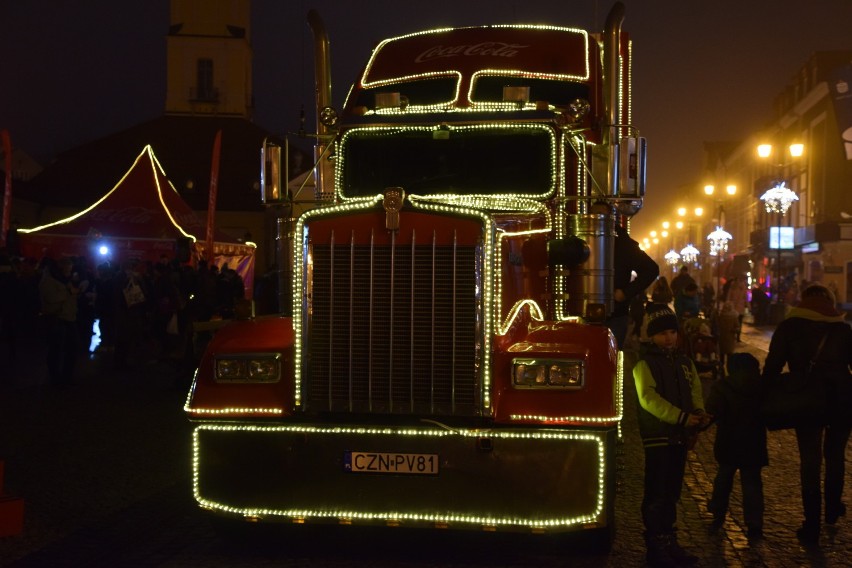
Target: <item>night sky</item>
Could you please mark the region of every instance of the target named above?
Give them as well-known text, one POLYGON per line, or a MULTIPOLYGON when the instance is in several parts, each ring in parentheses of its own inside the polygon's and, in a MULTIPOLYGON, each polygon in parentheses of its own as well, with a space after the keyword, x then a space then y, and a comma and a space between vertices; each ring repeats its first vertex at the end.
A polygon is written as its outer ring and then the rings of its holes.
MULTIPOLYGON (((649 144, 648 195, 644 209, 635 219, 637 234, 671 214, 690 192, 700 200, 702 145, 705 140, 737 140, 755 132, 771 118, 771 102, 815 50, 852 49, 852 0, 627 0, 624 27, 634 40, 634 121, 649 144)), ((162 115, 165 96, 165 55, 169 0, 82 0, 70 3, 57 0, 0 0, 0 127, 10 130, 13 144, 45 164, 57 153, 162 115)), ((341 107, 349 85, 377 42, 383 38, 435 27, 500 23, 547 23, 601 29, 612 2, 588 0, 434 0, 410 3, 386 0, 252 0, 253 24, 255 123, 278 134, 298 130, 300 105, 311 108, 313 92, 312 40, 305 16, 309 8, 318 9, 330 34, 334 106, 341 107)))

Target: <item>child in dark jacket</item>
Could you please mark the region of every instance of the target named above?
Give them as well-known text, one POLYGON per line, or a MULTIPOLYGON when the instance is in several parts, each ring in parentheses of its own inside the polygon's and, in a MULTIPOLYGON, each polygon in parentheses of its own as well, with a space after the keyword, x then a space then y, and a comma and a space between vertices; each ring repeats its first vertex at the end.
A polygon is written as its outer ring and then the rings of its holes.
POLYGON ((743 501, 743 512, 749 540, 762 539, 764 504, 762 477, 762 467, 768 465, 767 440, 766 430, 757 413, 761 394, 760 385, 760 362, 749 353, 735 353, 728 356, 728 377, 714 383, 706 401, 706 410, 715 417, 717 424, 714 452, 718 467, 711 499, 707 507, 714 517, 712 528, 717 531, 722 525, 728 510, 729 499, 736 471, 740 471, 743 501))
POLYGON ((647 334, 651 340, 641 359, 634 366, 633 372, 639 403, 639 427, 645 452, 645 471, 642 510, 648 561, 651 566, 662 567, 683 566, 696 563, 697 557, 680 548, 675 535, 676 510, 682 487, 689 442, 692 433, 707 425, 710 418, 703 410, 702 386, 694 362, 677 349, 678 322, 674 313, 667 306, 658 306, 648 313, 647 334))

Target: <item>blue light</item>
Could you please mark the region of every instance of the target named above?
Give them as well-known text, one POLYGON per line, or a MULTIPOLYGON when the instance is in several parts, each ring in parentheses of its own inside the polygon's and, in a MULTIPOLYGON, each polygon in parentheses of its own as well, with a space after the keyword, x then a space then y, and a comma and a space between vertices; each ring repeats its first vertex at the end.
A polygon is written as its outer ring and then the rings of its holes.
POLYGON ((99 246, 98 251, 101 256, 105 256, 108 255, 109 251, 108 247, 106 245, 103 245, 99 246))

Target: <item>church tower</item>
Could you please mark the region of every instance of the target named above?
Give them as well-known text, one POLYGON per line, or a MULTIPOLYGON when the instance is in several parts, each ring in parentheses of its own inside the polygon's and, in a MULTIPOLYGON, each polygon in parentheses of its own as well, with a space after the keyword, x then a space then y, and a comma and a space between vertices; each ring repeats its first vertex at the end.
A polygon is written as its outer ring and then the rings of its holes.
POLYGON ((250 0, 171 0, 169 31, 167 41, 167 80, 165 114, 173 115, 236 117, 251 119, 253 108, 252 83, 252 51, 250 41, 250 0))

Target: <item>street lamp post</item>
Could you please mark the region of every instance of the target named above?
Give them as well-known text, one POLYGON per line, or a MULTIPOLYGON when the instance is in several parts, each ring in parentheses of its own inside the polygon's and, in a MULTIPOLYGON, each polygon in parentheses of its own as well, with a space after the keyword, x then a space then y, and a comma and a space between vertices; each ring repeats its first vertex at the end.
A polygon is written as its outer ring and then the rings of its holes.
POLYGON ((724 202, 726 198, 730 198, 736 195, 737 187, 735 184, 729 183, 725 187, 725 195, 722 195, 721 189, 718 193, 718 197, 713 197, 716 193, 716 186, 712 184, 708 184, 704 186, 705 195, 714 199, 718 204, 718 209, 716 229, 708 235, 707 239, 710 241, 710 256, 716 256, 717 268, 716 281, 716 287, 717 309, 721 293, 721 265, 727 251, 727 243, 732 238, 730 234, 724 231, 725 221, 725 215, 724 202))
MULTIPOLYGON (((718 218, 717 216, 718 226, 724 226, 725 222, 724 217, 725 213, 724 208, 724 201, 725 197, 721 195, 713 200, 718 202, 718 218)), ((737 191, 737 186, 734 184, 727 184, 725 188, 725 192, 728 197, 733 197, 737 191)), ((708 184, 704 186, 704 193, 709 197, 713 197, 716 192, 716 187, 712 184, 708 184)))
POLYGON ((721 267, 723 256, 727 250, 728 242, 732 239, 732 235, 724 230, 719 224, 716 229, 708 235, 707 239, 710 241, 710 256, 716 256, 717 271, 716 278, 717 282, 716 305, 717 313, 719 305, 721 294, 719 293, 721 285, 721 267))
POLYGON ((686 219, 687 233, 687 242, 693 242, 692 233, 692 227, 694 219, 702 217, 704 211, 702 207, 696 207, 693 211, 691 216, 688 219, 687 216, 688 210, 684 207, 680 207, 677 211, 678 216, 686 219))
MULTIPOLYGON (((778 217, 777 230, 775 243, 775 247, 777 251, 776 268, 776 292, 775 303, 782 303, 780 291, 781 291, 781 229, 783 218, 786 213, 793 203, 799 199, 796 193, 789 188, 786 187, 784 182, 781 183, 766 191, 760 198, 765 204, 766 213, 777 213, 778 217)), ((770 237, 770 249, 772 244, 770 237)))
MULTIPOLYGON (((792 163, 788 163, 783 159, 779 161, 777 159, 772 165, 777 169, 778 175, 773 183, 772 187, 759 198, 764 201, 766 213, 778 213, 776 244, 776 273, 775 294, 772 302, 777 305, 783 305, 783 300, 781 296, 781 229, 783 218, 794 201, 798 201, 798 197, 792 189, 786 186, 785 174, 790 173, 792 163)), ((760 144, 757 148, 757 154, 761 159, 766 160, 772 159, 775 153, 775 149, 772 144, 760 144)), ((796 159, 802 157, 804 153, 804 145, 800 143, 792 143, 787 148, 790 157, 796 159)), ((776 307, 775 320, 781 317, 780 309, 776 307)), ((770 249, 772 244, 770 235, 770 249)))

